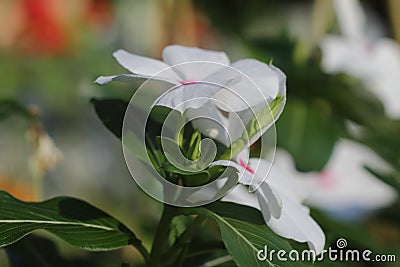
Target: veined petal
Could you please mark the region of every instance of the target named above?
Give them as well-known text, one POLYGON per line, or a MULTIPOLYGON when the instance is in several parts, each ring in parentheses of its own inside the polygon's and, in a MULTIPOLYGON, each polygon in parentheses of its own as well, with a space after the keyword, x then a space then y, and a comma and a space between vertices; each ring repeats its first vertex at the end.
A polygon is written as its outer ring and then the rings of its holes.
MULTIPOLYGON (((275 99, 279 92, 285 92, 285 89, 279 87, 285 84, 284 79, 285 77, 282 72, 277 72, 277 68, 272 68, 268 65, 259 61, 251 59, 244 59, 231 64, 232 68, 226 68, 219 73, 220 76, 230 77, 234 75, 239 77, 227 85, 228 88, 220 90, 214 97, 228 106, 234 111, 241 111, 257 105, 257 104, 269 102, 273 99, 275 99)), ((228 111, 223 105, 219 105, 216 101, 216 105, 223 110, 228 111)))
POLYGON ((149 77, 156 75, 159 80, 164 80, 171 83, 178 84, 181 79, 170 67, 170 66, 163 62, 158 60, 129 53, 129 52, 120 49, 112 54, 121 65, 132 73, 149 77))
POLYGON ((171 45, 164 48, 162 55, 164 61, 168 64, 174 67, 176 72, 182 77, 183 81, 202 81, 208 76, 216 72, 221 69, 230 64, 228 56, 223 52, 216 51, 206 50, 199 48, 193 47, 189 47, 177 45, 171 45), (194 61, 207 62, 212 62, 209 64, 185 64, 178 66, 174 66, 183 63, 194 62, 194 61))
POLYGON ((324 233, 320 227, 312 218, 309 214, 308 208, 307 208, 294 200, 282 195, 282 216, 278 219, 271 217, 267 224, 274 232, 281 236, 301 242, 307 242, 310 249, 314 250, 318 254, 322 252, 325 242, 325 237, 324 233))

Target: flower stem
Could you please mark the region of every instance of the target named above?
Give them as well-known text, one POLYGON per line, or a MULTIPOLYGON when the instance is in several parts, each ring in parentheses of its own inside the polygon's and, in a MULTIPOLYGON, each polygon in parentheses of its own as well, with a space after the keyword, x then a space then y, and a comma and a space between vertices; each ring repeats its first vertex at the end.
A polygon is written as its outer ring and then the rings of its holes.
POLYGON ((31 168, 32 182, 34 198, 37 201, 41 201, 43 197, 43 181, 44 173, 42 172, 36 166, 31 168))
POLYGON ((161 257, 166 249, 168 245, 168 241, 170 230, 171 223, 174 216, 177 215, 177 209, 164 203, 164 208, 158 226, 155 237, 154 238, 150 255, 150 259, 151 265, 149 266, 155 267, 162 266, 162 261, 161 257))
POLYGON ((165 253, 163 258, 167 259, 171 259, 177 257, 175 256, 179 255, 180 249, 182 246, 183 248, 187 245, 194 234, 198 229, 205 221, 206 217, 199 215, 194 220, 187 228, 179 237, 175 242, 173 246, 165 253))

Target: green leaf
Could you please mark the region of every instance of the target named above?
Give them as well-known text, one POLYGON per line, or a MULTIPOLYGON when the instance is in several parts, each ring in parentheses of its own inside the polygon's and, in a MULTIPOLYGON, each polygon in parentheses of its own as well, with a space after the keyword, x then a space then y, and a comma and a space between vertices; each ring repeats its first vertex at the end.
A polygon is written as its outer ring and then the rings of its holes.
POLYGON ((123 122, 126 110, 128 106, 127 102, 117 99, 91 99, 91 102, 94 106, 97 115, 105 126, 116 136, 120 139, 122 136, 122 130, 123 122))
POLYGON ((42 229, 47 231, 57 236, 72 245, 79 248, 91 251, 104 251, 117 249, 125 246, 132 245, 136 246, 139 250, 143 250, 140 240, 124 225, 116 219, 97 208, 83 201, 74 198, 64 197, 59 197, 41 202, 24 202, 17 199, 4 191, 0 191, 0 247, 4 247, 14 243, 35 230, 42 229))
POLYGON ((243 133, 241 137, 236 140, 231 145, 219 159, 231 159, 239 153, 248 145, 250 140, 257 136, 260 132, 263 129, 272 123, 277 113, 284 98, 283 96, 277 96, 269 105, 258 112, 255 115, 247 124, 243 133))
POLYGON ((295 161, 297 169, 304 171, 320 171, 325 165, 329 159, 338 136, 338 122, 331 117, 328 111, 326 113, 321 107, 302 101, 292 101, 288 102, 282 115, 277 124, 278 141, 278 145, 288 151, 293 157, 295 161))
POLYGON ((400 193, 400 174, 396 173, 390 174, 386 174, 380 173, 380 172, 366 166, 365 169, 369 171, 370 173, 374 175, 381 180, 393 188, 399 193, 400 193))
POLYGON ((189 148, 187 154, 188 158, 192 160, 196 160, 200 158, 201 153, 200 144, 201 140, 201 136, 200 132, 196 130, 193 134, 190 140, 189 144, 189 148))
POLYGON ((264 249, 265 244, 269 250, 283 250, 288 251, 292 249, 288 241, 274 234, 266 225, 262 223, 262 218, 260 213, 255 209, 231 203, 224 203, 218 202, 207 206, 199 208, 192 208, 184 209, 184 213, 188 215, 192 214, 203 215, 214 221, 218 224, 224 244, 234 260, 239 267, 256 266, 275 266, 275 264, 281 266, 301 266, 300 262, 295 264, 289 261, 281 262, 274 258, 272 262, 268 261, 259 261, 257 258, 258 251, 264 249))
POLYGON ((277 96, 269 105, 269 106, 263 109, 256 113, 256 115, 247 123, 246 128, 246 133, 243 133, 242 137, 245 138, 247 135, 249 140, 251 139, 259 133, 262 129, 266 127, 273 122, 274 117, 276 116, 281 104, 285 97, 281 96, 277 96))
POLYGON ((26 118, 30 120, 36 118, 34 117, 36 116, 29 112, 29 110, 17 102, 13 100, 1 100, 0 103, 0 121, 6 119, 12 115, 15 114, 21 115, 26 118))
POLYGON ((40 236, 36 235, 31 235, 10 246, 5 249, 11 266, 15 267, 30 266, 55 266, 62 267, 71 266, 73 262, 70 262, 60 254, 56 247, 55 243, 50 240, 40 236))

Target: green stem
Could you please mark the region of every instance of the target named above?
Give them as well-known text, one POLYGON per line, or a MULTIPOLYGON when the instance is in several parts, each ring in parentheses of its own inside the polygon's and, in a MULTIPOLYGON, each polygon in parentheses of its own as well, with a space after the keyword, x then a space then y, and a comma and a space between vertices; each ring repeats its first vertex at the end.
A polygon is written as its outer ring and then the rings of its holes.
POLYGON ((198 229, 205 221, 207 218, 203 216, 199 215, 194 220, 181 235, 175 242, 173 246, 164 254, 163 258, 166 259, 172 259, 179 255, 179 251, 181 250, 181 247, 185 247, 187 245, 194 234, 198 229))
POLYGON ((164 203, 164 208, 158 226, 155 237, 154 238, 150 255, 150 262, 152 267, 162 266, 162 261, 161 257, 168 245, 168 241, 170 230, 170 226, 173 218, 177 213, 175 208, 164 203))
POLYGON ((186 243, 182 248, 178 256, 178 258, 176 262, 176 266, 178 267, 182 267, 184 263, 185 259, 185 255, 187 254, 189 247, 189 243, 186 243))
POLYGON ((145 262, 146 267, 147 266, 151 266, 151 262, 150 255, 147 250, 143 245, 141 242, 139 243, 137 243, 133 245, 139 252, 142 256, 145 262))
POLYGON ((35 166, 31 168, 32 182, 34 196, 37 201, 41 201, 43 197, 43 179, 44 173, 40 171, 38 167, 36 166, 35 166))
POLYGON ((217 266, 222 264, 233 260, 231 255, 226 255, 208 262, 207 262, 203 265, 206 267, 212 267, 217 266))

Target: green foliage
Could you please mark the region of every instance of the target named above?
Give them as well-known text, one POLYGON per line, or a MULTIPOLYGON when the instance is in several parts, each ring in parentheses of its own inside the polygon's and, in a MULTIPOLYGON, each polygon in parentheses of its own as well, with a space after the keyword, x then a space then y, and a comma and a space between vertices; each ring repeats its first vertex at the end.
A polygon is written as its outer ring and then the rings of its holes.
POLYGON ((22 105, 16 101, 12 100, 0 100, 0 121, 4 120, 13 115, 19 115, 30 120, 37 118, 26 108, 22 105))
POLYGON ((257 252, 262 249, 267 245, 269 249, 290 251, 292 248, 288 241, 278 236, 267 227, 264 222, 260 212, 256 209, 231 203, 217 202, 204 207, 196 208, 191 208, 184 210, 184 214, 195 214, 207 217, 217 223, 221 233, 223 241, 227 250, 231 255, 238 266, 242 267, 253 266, 275 266, 275 264, 282 266, 304 266, 300 263, 295 264, 289 261, 285 262, 280 262, 275 258, 272 262, 268 261, 262 262, 257 259, 257 252))
POLYGON ((337 130, 339 127, 338 122, 327 112, 324 113, 317 105, 307 104, 303 101, 292 100, 286 108, 277 124, 277 130, 279 134, 278 145, 291 153, 296 160, 296 167, 302 171, 307 171, 322 170, 329 159, 336 141, 338 140, 337 130))
POLYGON ((127 102, 119 99, 92 99, 91 102, 95 109, 97 115, 101 121, 106 127, 109 130, 117 137, 120 138, 122 137, 122 131, 123 121, 126 110, 128 106, 127 102))
POLYGON ((2 234, 0 238, 0 247, 4 247, 14 243, 35 230, 42 229, 47 231, 76 247, 91 251, 104 251, 117 249, 129 245, 133 245, 142 249, 141 241, 124 225, 116 219, 97 208, 83 201, 77 199, 66 197, 58 197, 42 202, 23 202, 13 197, 6 192, 0 190, 0 231, 2 234))
POLYGON ((284 100, 284 96, 277 96, 270 104, 255 114, 251 120, 246 124, 245 131, 243 132, 241 137, 234 141, 231 145, 226 151, 219 159, 231 159, 243 150, 248 145, 250 140, 259 136, 261 130, 266 128, 274 121, 274 117, 276 116, 281 104, 284 100))

